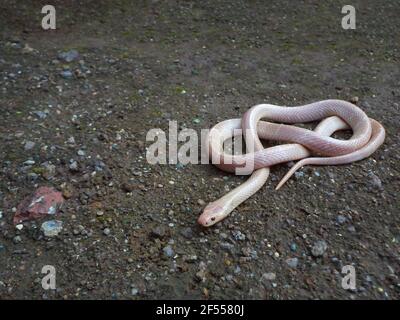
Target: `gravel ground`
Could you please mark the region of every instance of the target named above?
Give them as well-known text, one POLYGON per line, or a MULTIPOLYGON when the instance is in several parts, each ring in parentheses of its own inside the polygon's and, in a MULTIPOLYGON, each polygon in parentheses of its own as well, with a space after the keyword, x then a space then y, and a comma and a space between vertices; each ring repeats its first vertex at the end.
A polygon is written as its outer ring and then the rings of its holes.
POLYGON ((57 30, 45 31, 40 28, 42 1, 21 1, 3 0, 0 5, 0 290, 0 299, 47 299, 184 299, 396 299, 400 297, 399 143, 400 68, 399 31, 400 3, 396 0, 351 0, 357 11, 357 30, 341 29, 341 9, 346 1, 98 1, 51 1, 57 10, 57 30), (204 205, 243 182, 246 178, 227 174, 210 165, 149 165, 146 160, 146 133, 153 128, 168 129, 168 120, 176 120, 180 128, 208 129, 219 121, 240 116, 252 105, 264 102, 282 105, 296 105, 329 98, 355 101, 368 115, 382 123, 388 132, 385 144, 370 158, 342 167, 305 167, 278 192, 273 188, 288 169, 286 164, 274 167, 266 186, 215 227, 203 229, 195 222, 204 205), (12 222, 17 205, 41 186, 53 187, 61 191, 66 199, 57 220, 62 221, 62 231, 47 238, 41 230, 42 223, 50 219, 27 221, 18 230, 12 222), (41 283, 43 265, 53 265, 56 269, 56 290, 43 290, 41 283), (352 264, 356 271, 356 290, 343 290, 341 268, 352 264), (69 53, 71 62, 61 53, 69 53))

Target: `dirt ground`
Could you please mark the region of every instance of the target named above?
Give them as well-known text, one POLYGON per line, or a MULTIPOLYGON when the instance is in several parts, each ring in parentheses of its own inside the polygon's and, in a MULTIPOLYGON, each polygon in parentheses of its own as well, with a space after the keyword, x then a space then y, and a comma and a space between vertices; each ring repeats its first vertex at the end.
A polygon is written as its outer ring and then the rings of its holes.
POLYGON ((0 299, 374 299, 398 299, 400 295, 399 141, 400 65, 399 38, 400 2, 396 0, 308 1, 98 1, 51 1, 57 11, 57 30, 41 29, 41 7, 50 1, 25 1, 3 0, 0 4, 0 161, 0 299), (146 133, 153 128, 168 129, 168 121, 176 120, 180 128, 208 129, 220 121, 241 116, 249 107, 262 102, 290 106, 331 98, 356 101, 369 116, 384 124, 387 134, 384 145, 368 159, 348 165, 304 168, 279 191, 273 189, 288 169, 288 164, 273 167, 267 184, 222 222, 209 229, 201 228, 196 221, 204 206, 247 179, 226 173, 211 165, 149 165, 146 160, 146 133), (63 192, 66 199, 57 220, 63 221, 63 231, 56 237, 44 237, 40 224, 51 218, 26 222, 20 231, 12 222, 17 205, 40 186, 51 186, 63 192), (350 3, 356 8, 357 30, 343 30, 341 7, 350 3), (45 264, 56 267, 56 290, 44 290, 41 285, 45 264), (356 272, 356 290, 342 289, 342 268, 353 264, 356 272), (58 54, 76 49, 80 56, 69 63, 61 60, 58 54))

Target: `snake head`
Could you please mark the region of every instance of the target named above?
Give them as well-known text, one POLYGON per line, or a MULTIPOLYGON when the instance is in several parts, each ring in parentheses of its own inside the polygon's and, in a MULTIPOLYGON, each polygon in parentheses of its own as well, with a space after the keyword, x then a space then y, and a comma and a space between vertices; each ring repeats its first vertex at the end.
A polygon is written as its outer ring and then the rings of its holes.
POLYGON ((205 227, 209 227, 220 221, 226 217, 225 211, 227 211, 220 205, 219 205, 217 201, 215 202, 209 203, 204 209, 203 213, 202 213, 198 219, 198 223, 203 226, 205 227))

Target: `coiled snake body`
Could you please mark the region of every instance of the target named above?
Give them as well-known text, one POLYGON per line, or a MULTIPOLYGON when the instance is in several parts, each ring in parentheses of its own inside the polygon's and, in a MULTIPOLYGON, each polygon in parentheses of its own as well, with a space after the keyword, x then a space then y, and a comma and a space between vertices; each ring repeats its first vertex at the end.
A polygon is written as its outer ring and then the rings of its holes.
POLYGON ((254 194, 265 184, 270 172, 269 168, 273 165, 290 161, 299 160, 289 171, 280 182, 276 189, 280 188, 296 170, 305 165, 332 165, 345 164, 363 159, 371 155, 383 142, 385 138, 385 130, 380 123, 370 118, 358 107, 348 102, 340 100, 325 100, 305 105, 294 107, 285 107, 267 104, 256 105, 248 110, 241 119, 231 119, 219 123, 212 128, 206 138, 210 158, 214 164, 224 171, 233 172, 244 168, 251 163, 251 176, 247 181, 217 200, 207 205, 197 221, 202 225, 208 227, 222 220, 240 204, 254 194), (238 129, 242 129, 248 153, 241 155, 232 155, 224 152, 223 147, 224 141, 231 138, 237 133, 238 129), (350 140, 341 140, 330 137, 334 132, 350 128, 354 132, 350 140), (260 138, 265 139, 292 142, 290 143, 267 148, 263 147, 260 138), (318 120, 322 120, 313 131, 287 124, 305 123, 318 120), (267 119, 281 124, 262 121, 260 119, 267 119), (318 157, 309 157, 316 154, 318 157))

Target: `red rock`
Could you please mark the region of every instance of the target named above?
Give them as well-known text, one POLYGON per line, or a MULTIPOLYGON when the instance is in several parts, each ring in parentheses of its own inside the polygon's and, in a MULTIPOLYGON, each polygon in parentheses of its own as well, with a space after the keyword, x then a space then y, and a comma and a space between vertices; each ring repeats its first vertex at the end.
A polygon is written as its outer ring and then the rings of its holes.
POLYGON ((50 214, 51 215, 56 214, 64 201, 64 199, 61 192, 59 192, 52 188, 48 187, 39 187, 34 194, 24 199, 18 206, 13 220, 14 224, 17 224, 27 220, 37 219, 45 216, 50 214))

